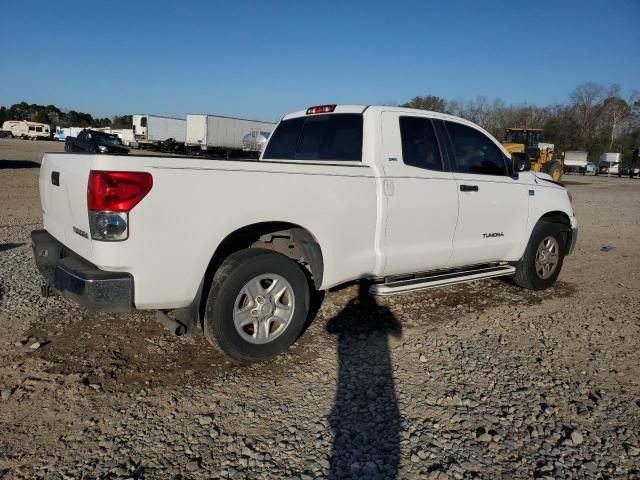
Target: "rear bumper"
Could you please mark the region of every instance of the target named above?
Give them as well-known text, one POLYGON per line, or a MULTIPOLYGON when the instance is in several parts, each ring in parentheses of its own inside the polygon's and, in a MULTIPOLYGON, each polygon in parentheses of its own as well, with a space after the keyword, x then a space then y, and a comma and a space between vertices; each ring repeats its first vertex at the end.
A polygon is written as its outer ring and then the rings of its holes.
POLYGON ((102 270, 67 249, 44 229, 31 232, 33 253, 37 267, 48 285, 64 297, 83 305, 92 310, 115 312, 125 312, 134 309, 133 294, 133 279, 130 274, 121 272, 110 272, 102 270))

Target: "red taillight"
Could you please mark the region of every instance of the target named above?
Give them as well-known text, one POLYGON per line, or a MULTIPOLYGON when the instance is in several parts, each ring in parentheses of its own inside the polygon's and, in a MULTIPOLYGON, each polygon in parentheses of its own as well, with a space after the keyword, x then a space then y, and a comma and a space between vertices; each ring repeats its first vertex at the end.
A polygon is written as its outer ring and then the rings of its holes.
POLYGON ((128 212, 144 198, 149 192, 153 185, 153 179, 151 174, 146 172, 130 172, 96 171, 90 171, 87 193, 88 210, 95 211, 128 212))
POLYGON ((335 111, 336 105, 334 104, 332 105, 328 105, 314 106, 307 109, 306 113, 307 115, 312 114, 327 113, 331 113, 335 111))

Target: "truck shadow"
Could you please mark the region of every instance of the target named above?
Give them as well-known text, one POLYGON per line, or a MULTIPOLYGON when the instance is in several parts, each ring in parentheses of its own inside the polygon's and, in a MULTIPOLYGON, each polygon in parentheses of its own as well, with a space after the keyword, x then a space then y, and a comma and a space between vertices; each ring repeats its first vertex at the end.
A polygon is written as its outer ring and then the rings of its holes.
POLYGON ((8 243, 0 243, 0 252, 6 251, 11 249, 19 247, 24 245, 24 243, 14 243, 10 242, 8 243))
POLYGON ((328 322, 326 328, 329 333, 337 335, 338 363, 339 368, 337 390, 334 404, 328 419, 333 435, 333 442, 330 461, 330 479, 360 478, 397 478, 400 450, 401 419, 395 389, 388 337, 393 336, 399 337, 402 333, 401 325, 389 309, 379 305, 368 292, 368 284, 364 282, 359 285, 359 295, 348 302, 340 313, 328 322))
POLYGON ((21 169, 40 168, 40 164, 34 161, 28 160, 10 160, 0 159, 0 170, 5 169, 21 169))

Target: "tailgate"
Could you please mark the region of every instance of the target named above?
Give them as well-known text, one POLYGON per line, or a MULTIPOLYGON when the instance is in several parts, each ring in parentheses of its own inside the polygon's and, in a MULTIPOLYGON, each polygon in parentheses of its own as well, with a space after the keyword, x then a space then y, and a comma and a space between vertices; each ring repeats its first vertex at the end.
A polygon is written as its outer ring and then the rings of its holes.
POLYGON ((79 255, 90 260, 92 248, 87 207, 87 184, 93 155, 46 153, 43 158, 40 171, 39 184, 44 227, 52 236, 79 255))

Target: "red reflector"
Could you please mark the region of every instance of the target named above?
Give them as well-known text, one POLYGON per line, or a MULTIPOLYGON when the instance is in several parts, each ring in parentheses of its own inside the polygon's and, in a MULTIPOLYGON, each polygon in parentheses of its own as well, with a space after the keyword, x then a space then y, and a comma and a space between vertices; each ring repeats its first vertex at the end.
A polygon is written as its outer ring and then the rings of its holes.
POLYGON ((307 109, 306 113, 307 115, 312 114, 327 113, 331 113, 335 111, 336 105, 334 104, 332 105, 328 105, 314 106, 307 109))
POLYGON ((87 193, 88 209, 94 211, 128 212, 144 198, 149 192, 153 185, 153 179, 151 174, 146 172, 130 172, 96 171, 90 171, 87 193))

